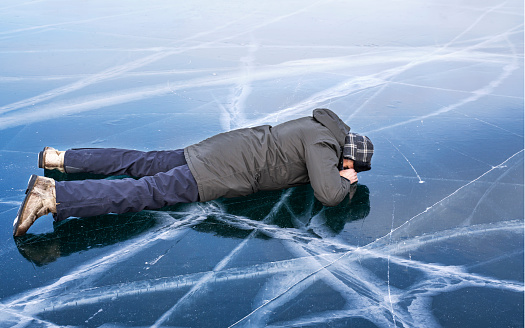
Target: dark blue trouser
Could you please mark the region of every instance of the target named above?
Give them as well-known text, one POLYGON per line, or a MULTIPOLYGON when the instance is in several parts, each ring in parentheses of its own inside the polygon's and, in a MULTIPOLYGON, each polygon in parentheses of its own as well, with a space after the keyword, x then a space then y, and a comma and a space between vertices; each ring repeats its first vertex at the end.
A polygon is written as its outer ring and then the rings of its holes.
POLYGON ((107 175, 126 175, 141 178, 137 180, 132 178, 109 180, 56 181, 56 191, 57 213, 54 218, 58 221, 74 216, 82 217, 114 213, 136 212, 146 209, 156 209, 178 203, 184 203, 195 202, 199 200, 197 184, 186 162, 183 150, 142 152, 133 150, 115 149, 74 149, 66 151, 64 162, 66 173, 73 173, 82 172, 107 175))

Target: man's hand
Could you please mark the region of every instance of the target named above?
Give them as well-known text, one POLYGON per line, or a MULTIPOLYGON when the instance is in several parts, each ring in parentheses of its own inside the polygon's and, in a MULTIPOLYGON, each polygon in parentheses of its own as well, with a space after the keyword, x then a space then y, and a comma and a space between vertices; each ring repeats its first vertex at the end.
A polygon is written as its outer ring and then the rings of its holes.
POLYGON ((358 181, 357 174, 355 170, 353 169, 347 169, 339 171, 341 176, 347 179, 352 183, 354 183, 358 181))

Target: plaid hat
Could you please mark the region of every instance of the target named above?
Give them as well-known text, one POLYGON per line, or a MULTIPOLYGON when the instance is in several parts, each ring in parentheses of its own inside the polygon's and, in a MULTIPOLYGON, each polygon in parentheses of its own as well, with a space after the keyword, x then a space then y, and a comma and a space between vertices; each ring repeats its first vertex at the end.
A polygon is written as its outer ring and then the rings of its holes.
POLYGON ((354 168, 356 172, 366 171, 371 169, 371 160, 373 153, 373 145, 369 138, 355 133, 349 133, 345 138, 345 144, 343 150, 343 157, 354 161, 354 168))

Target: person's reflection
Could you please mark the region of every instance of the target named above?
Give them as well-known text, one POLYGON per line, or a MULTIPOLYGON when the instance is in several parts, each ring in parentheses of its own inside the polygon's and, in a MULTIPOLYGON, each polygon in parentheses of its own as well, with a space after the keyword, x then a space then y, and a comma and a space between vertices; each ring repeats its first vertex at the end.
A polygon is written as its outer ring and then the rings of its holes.
POLYGON ((16 239, 16 245, 21 255, 38 266, 42 266, 55 261, 60 257, 68 256, 73 253, 80 252, 92 248, 110 245, 127 240, 153 227, 157 222, 156 216, 150 212, 143 212, 138 215, 135 213, 127 215, 108 215, 86 218, 66 220, 58 224, 54 223, 54 231, 50 233, 38 234, 28 234, 16 239))
POLYGON ((361 220, 367 217, 370 212, 370 207, 369 190, 366 185, 356 184, 353 195, 348 196, 342 203, 334 207, 324 207, 324 211, 325 225, 337 234, 342 231, 346 223, 353 221, 361 220))
MULTIPOLYGON (((369 189, 364 185, 354 184, 349 195, 336 207, 325 207, 313 196, 313 189, 309 186, 302 186, 283 191, 267 192, 261 192, 247 197, 232 199, 222 199, 218 201, 223 210, 216 213, 210 213, 205 221, 193 227, 194 230, 229 238, 246 238, 252 231, 233 227, 216 218, 222 215, 237 216, 259 221, 264 220, 269 224, 285 228, 299 228, 307 230, 321 237, 327 233, 320 233, 320 228, 325 231, 327 229, 336 234, 342 231, 347 222, 363 219, 370 213, 369 189)), ((19 251, 25 258, 38 266, 42 266, 55 261, 60 257, 66 256, 92 248, 102 247, 124 241, 150 229, 159 223, 155 211, 142 211, 144 212, 115 215, 107 215, 88 218, 72 219, 54 224, 54 232, 37 235, 29 234, 16 239, 16 244, 19 251)), ((261 231, 257 238, 272 238, 261 231)), ((163 210, 178 211, 177 207, 168 207, 163 210)))
MULTIPOLYGON (((331 234, 337 234, 342 231, 346 223, 366 218, 370 212, 369 188, 365 185, 353 184, 350 193, 339 205, 332 207, 323 206, 314 196, 311 186, 301 186, 282 191, 262 192, 247 197, 221 200, 221 205, 229 215, 234 215, 258 221, 265 220, 266 224, 276 225, 283 228, 297 228, 307 230, 315 234, 319 237, 323 237, 318 233, 320 227, 324 230, 329 230, 331 234)), ((233 238, 244 238, 251 232, 233 227, 214 219, 211 215, 208 220, 193 228, 199 231, 210 233, 214 233, 219 236, 233 238)), ((258 237, 264 237, 262 230, 258 237)))

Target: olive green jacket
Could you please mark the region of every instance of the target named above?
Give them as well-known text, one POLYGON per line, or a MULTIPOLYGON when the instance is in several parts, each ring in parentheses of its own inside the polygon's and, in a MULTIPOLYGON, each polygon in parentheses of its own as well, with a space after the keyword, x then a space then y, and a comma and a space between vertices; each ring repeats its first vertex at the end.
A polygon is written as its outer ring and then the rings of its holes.
POLYGON ((350 190, 350 181, 340 176, 338 166, 345 137, 350 129, 336 114, 327 109, 315 109, 312 117, 304 117, 274 126, 266 125, 235 130, 217 135, 184 149, 185 158, 198 185, 200 201, 204 202, 222 197, 233 197, 249 195, 260 190, 277 190, 310 183, 314 191, 314 195, 323 205, 334 206, 340 203, 350 190))

